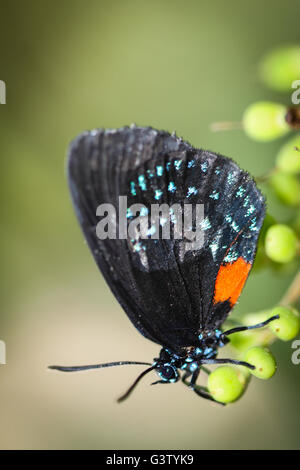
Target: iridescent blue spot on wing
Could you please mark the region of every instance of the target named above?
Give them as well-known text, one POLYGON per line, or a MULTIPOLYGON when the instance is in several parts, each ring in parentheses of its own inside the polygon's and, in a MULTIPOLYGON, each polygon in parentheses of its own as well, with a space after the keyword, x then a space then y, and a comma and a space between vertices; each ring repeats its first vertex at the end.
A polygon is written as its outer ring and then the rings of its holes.
POLYGON ((236 232, 239 232, 240 230, 240 228, 235 221, 232 221, 231 225, 232 229, 236 232))
POLYGON ((151 226, 149 230, 148 228, 147 235, 150 236, 151 236, 155 234, 156 232, 156 228, 155 226, 151 226))
POLYGON ((227 176, 227 181, 229 185, 232 185, 234 182, 236 178, 236 177, 235 173, 231 172, 229 172, 227 176))
POLYGON ((248 206, 250 202, 250 198, 249 195, 247 195, 244 200, 243 205, 243 207, 247 207, 248 206))
POLYGON ((142 207, 140 211, 140 216, 147 216, 149 212, 148 208, 144 207, 142 207))
POLYGON ((156 167, 156 170, 157 176, 162 176, 163 174, 163 166, 160 165, 156 167))
POLYGON ((172 181, 171 181, 168 186, 168 191, 172 193, 176 191, 176 187, 174 182, 172 181))
POLYGON ((133 196, 137 196, 136 195, 135 183, 134 182, 130 182, 131 193, 133 196))
POLYGON ((207 172, 208 167, 208 163, 207 162, 203 162, 201 165, 201 168, 204 173, 207 172))
POLYGON ((134 243, 133 247, 133 251, 136 252, 137 252, 141 251, 143 247, 142 246, 141 242, 138 242, 134 243))
POLYGON ((204 231, 208 230, 212 227, 211 224, 211 223, 207 216, 206 218, 201 221, 200 226, 204 231))
POLYGON ((163 193, 163 191, 159 189, 157 189, 155 190, 155 194, 154 196, 156 200, 158 200, 162 197, 163 193))
POLYGON ((251 220, 251 224, 249 228, 250 230, 255 232, 260 230, 260 228, 258 226, 256 217, 255 217, 251 220))
POLYGON ((239 254, 238 253, 235 249, 231 248, 228 252, 224 259, 224 262, 227 263, 232 263, 238 259, 239 258, 239 254))
POLYGON ((246 217, 247 217, 253 214, 254 212, 255 214, 255 207, 254 205, 250 205, 250 206, 247 210, 245 216, 246 217))
POLYGON ((215 189, 209 196, 211 199, 218 200, 219 198, 219 191, 218 193, 215 189))
POLYGON ((243 197, 244 193, 245 195, 246 190, 247 189, 241 186, 239 186, 238 191, 236 193, 236 197, 243 197))
POLYGON ((214 242, 209 245, 209 246, 211 250, 213 258, 214 260, 217 253, 219 246, 217 242, 214 242))
POLYGON ((147 189, 145 177, 144 175, 139 175, 138 178, 139 185, 140 187, 143 191, 147 189))
POLYGON ((133 214, 130 208, 127 208, 127 210, 126 217, 129 218, 133 217, 133 214))
POLYGON ((196 195, 198 193, 198 189, 197 191, 196 187, 189 187, 188 189, 187 196, 188 198, 193 195, 196 195))
POLYGON ((174 160, 174 166, 176 170, 179 170, 182 164, 182 160, 174 160))

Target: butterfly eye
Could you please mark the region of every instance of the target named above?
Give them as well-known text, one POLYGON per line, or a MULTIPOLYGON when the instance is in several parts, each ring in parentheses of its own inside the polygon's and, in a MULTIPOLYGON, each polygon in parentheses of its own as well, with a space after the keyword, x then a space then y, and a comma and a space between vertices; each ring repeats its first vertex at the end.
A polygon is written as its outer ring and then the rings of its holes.
POLYGON ((161 366, 158 371, 158 374, 162 380, 167 381, 176 381, 178 378, 178 374, 177 369, 169 364, 165 364, 161 366))
POLYGON ((205 342, 206 346, 209 347, 214 346, 215 342, 215 338, 207 338, 205 342))

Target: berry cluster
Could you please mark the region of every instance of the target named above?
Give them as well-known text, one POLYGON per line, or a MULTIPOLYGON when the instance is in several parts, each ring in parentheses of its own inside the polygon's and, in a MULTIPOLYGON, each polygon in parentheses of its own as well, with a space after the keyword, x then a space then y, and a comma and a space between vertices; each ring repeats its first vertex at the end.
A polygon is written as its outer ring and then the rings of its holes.
MULTIPOLYGON (((242 121, 238 126, 233 123, 217 123, 213 125, 213 130, 218 130, 242 127, 249 138, 262 142, 267 142, 293 133, 289 140, 282 145, 277 154, 274 167, 269 173, 260 179, 263 184, 268 185, 280 203, 290 208, 291 217, 289 221, 282 223, 267 213, 261 234, 254 269, 258 270, 266 266, 277 269, 297 263, 300 252, 300 131, 300 108, 292 104, 288 106, 274 102, 264 101, 251 104, 245 111, 242 121)), ((295 306, 300 300, 300 270, 280 304, 266 311, 245 315, 242 319, 243 324, 249 326, 262 322, 274 315, 279 315, 278 319, 268 324, 266 328, 235 333, 231 337, 231 344, 237 353, 238 359, 243 360, 255 366, 254 370, 238 367, 225 366, 217 368, 209 374, 207 386, 208 391, 216 401, 227 403, 235 401, 244 393, 252 375, 262 379, 270 379, 276 371, 276 360, 268 348, 276 339, 290 341, 298 335, 300 330, 300 316, 295 306)), ((271 52, 264 58, 260 66, 260 73, 263 83, 275 91, 283 91, 292 94, 292 84, 299 80, 300 87, 300 45, 290 47, 282 47, 271 52)))

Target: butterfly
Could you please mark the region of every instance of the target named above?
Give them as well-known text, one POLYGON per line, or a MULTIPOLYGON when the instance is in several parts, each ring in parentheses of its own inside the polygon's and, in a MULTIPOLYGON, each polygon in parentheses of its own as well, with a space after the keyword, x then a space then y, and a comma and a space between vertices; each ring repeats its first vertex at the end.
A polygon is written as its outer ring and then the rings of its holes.
POLYGON ((174 134, 152 128, 132 126, 118 129, 100 129, 82 133, 70 145, 68 161, 68 178, 72 199, 78 219, 92 254, 109 287, 134 325, 143 336, 161 346, 160 355, 151 362, 124 361, 84 366, 50 366, 50 368, 68 372, 130 364, 142 364, 150 366, 142 372, 119 401, 126 399, 140 380, 151 371, 155 371, 159 379, 152 384, 168 384, 181 380, 199 396, 214 401, 206 389, 196 384, 201 369, 206 371, 204 364, 239 364, 254 370, 253 365, 243 361, 217 357, 219 349, 229 342, 229 336, 234 333, 267 325, 275 316, 262 323, 250 327, 242 326, 223 331, 222 326, 238 300, 254 262, 258 239, 265 215, 265 200, 251 176, 230 159, 219 154, 195 148, 174 134))

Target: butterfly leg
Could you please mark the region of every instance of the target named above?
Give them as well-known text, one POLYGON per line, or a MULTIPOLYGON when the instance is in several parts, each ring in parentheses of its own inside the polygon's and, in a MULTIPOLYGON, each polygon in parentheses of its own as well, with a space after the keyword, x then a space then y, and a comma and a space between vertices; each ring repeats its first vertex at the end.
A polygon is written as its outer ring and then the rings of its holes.
POLYGON ((189 382, 188 384, 187 379, 193 374, 189 371, 185 371, 181 379, 184 384, 188 386, 189 386, 189 382))
POLYGON ((227 358, 222 358, 218 359, 205 359, 204 358, 203 363, 208 364, 229 364, 240 365, 248 368, 252 370, 256 369, 255 368, 255 366, 247 362, 243 361, 236 360, 227 358))
MULTIPOLYGON (((185 385, 189 386, 189 382, 188 384, 187 380, 192 374, 193 373, 189 371, 185 371, 183 375, 181 380, 185 385)), ((208 376, 211 372, 210 370, 206 368, 201 365, 200 367, 201 371, 205 372, 208 376)))
POLYGON ((195 384, 199 375, 201 369, 202 369, 208 374, 211 372, 207 369, 200 367, 195 371, 192 373, 193 372, 186 371, 183 376, 182 379, 183 383, 188 386, 199 396, 205 399, 212 401, 221 405, 225 405, 225 404, 221 402, 217 402, 208 392, 206 388, 195 384), (187 382, 187 378, 189 378, 192 374, 192 377, 189 383, 187 382))

